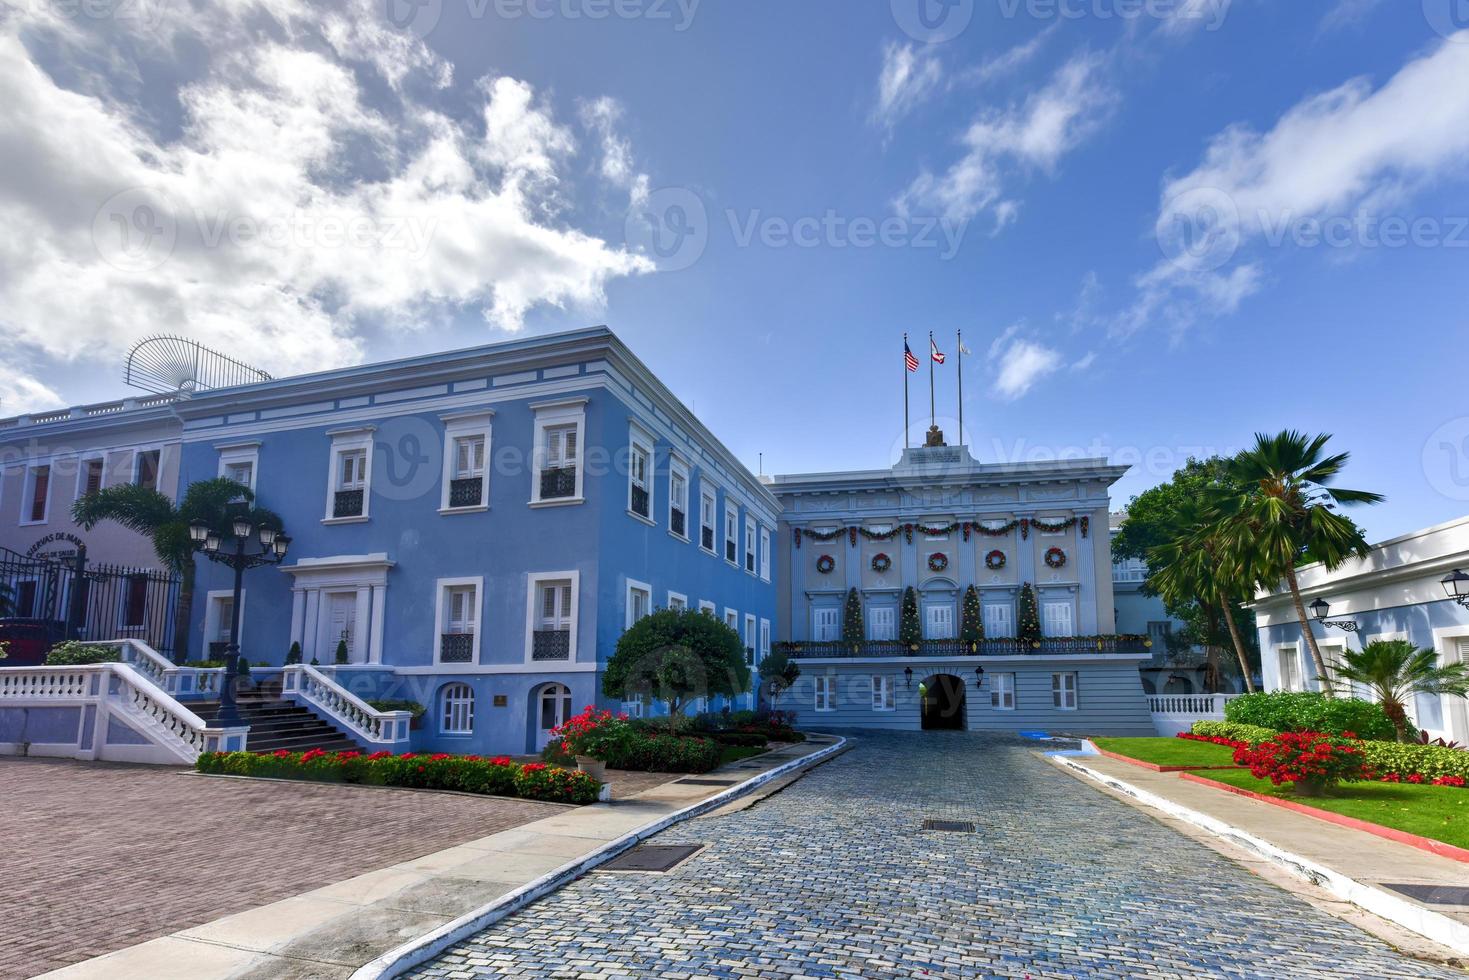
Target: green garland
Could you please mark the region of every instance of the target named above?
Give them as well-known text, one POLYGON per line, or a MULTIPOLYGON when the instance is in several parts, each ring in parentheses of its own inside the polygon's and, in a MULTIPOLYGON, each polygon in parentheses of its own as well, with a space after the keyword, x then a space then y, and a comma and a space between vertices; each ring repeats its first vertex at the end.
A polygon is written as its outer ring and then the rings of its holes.
POLYGON ((1080 525, 1082 537, 1088 537, 1090 517, 1070 517, 1057 522, 1051 522, 1037 518, 1015 518, 1002 525, 991 527, 977 521, 953 522, 947 525, 928 525, 921 523, 896 524, 885 531, 875 531, 863 526, 840 528, 825 532, 799 528, 794 529, 794 545, 799 549, 804 536, 821 543, 833 541, 845 534, 855 543, 857 534, 869 541, 885 542, 893 540, 905 533, 910 544, 914 531, 930 536, 945 536, 961 530, 966 542, 973 532, 992 537, 1003 537, 1019 529, 1023 538, 1027 539, 1032 528, 1043 533, 1060 533, 1080 525))

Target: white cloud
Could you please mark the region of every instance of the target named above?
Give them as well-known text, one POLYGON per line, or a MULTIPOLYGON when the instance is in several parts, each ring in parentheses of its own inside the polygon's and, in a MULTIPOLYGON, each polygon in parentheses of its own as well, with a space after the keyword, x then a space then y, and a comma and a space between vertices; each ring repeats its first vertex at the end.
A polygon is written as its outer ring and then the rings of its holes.
POLYGON ((1383 4, 1384 0, 1336 0, 1335 4, 1323 15, 1319 28, 1324 32, 1358 26, 1373 12, 1383 4))
POLYGON ((1029 40, 1013 46, 1001 54, 963 72, 958 79, 963 83, 985 84, 1009 76, 1030 63, 1063 25, 1063 21, 1057 20, 1029 40))
POLYGON ((9 416, 58 408, 65 404, 60 395, 50 388, 26 374, 0 366, 0 416, 9 416))
POLYGON ((998 227, 1013 219, 1019 204, 1012 186, 1034 171, 1052 173, 1062 157, 1099 128, 1117 97, 1104 71, 1104 58, 1083 53, 1059 69, 1043 88, 1029 96, 1023 103, 1004 110, 983 112, 968 128, 961 139, 965 154, 942 175, 923 172, 900 197, 896 205, 904 214, 930 210, 956 221, 966 221, 985 211, 993 212, 998 227))
POLYGON ((584 125, 599 138, 601 149, 600 173, 603 179, 613 186, 628 191, 630 208, 635 208, 647 200, 650 188, 650 176, 636 169, 631 143, 619 133, 619 126, 625 110, 617 100, 605 96, 581 105, 581 117, 584 125))
POLYGON ((1121 333, 1138 329, 1158 317, 1178 328, 1201 316, 1231 313, 1264 283, 1264 261, 1251 247, 1292 240, 1281 232, 1309 220, 1354 223, 1362 217, 1381 218, 1409 205, 1417 193, 1437 182, 1469 173, 1469 32, 1463 32, 1404 65, 1393 78, 1376 88, 1365 78, 1354 79, 1330 91, 1308 97, 1286 111, 1269 131, 1261 133, 1243 125, 1232 126, 1213 138, 1199 167, 1163 184, 1157 226, 1166 257, 1137 278, 1138 299, 1117 321, 1121 333))
MULTIPOLYGON (((197 12, 192 4, 141 4, 166 19, 159 24, 112 21, 105 39, 88 33, 86 18, 57 19, 50 4, 26 4, 0 22, 0 224, 0 360, 54 368, 76 360, 110 361, 145 334, 181 331, 279 373, 360 360, 365 336, 376 329, 416 330, 465 310, 481 313, 494 328, 514 331, 535 307, 599 308, 610 280, 653 270, 650 261, 565 223, 577 142, 547 101, 521 80, 491 77, 466 90, 480 111, 456 118, 425 108, 402 93, 447 85, 452 70, 409 35, 388 31, 369 0, 321 5, 282 0, 245 1, 197 12), (184 80, 158 105, 143 102, 136 79, 162 63, 184 80), (186 65, 173 62, 176 45, 192 52, 186 65)), ((0 379, 6 403, 51 395, 28 373, 0 379)), ((603 162, 598 179, 629 189, 603 162)))
POLYGON ((1021 328, 1017 325, 1008 329, 990 345, 988 357, 996 372, 994 394, 1003 400, 1012 401, 1024 396, 1034 385, 1063 366, 1064 358, 1058 350, 1020 336, 1021 328))
POLYGON ((890 43, 884 48, 882 69, 879 76, 877 103, 873 110, 872 117, 874 122, 889 129, 930 96, 941 84, 943 72, 939 58, 928 49, 909 44, 890 43))

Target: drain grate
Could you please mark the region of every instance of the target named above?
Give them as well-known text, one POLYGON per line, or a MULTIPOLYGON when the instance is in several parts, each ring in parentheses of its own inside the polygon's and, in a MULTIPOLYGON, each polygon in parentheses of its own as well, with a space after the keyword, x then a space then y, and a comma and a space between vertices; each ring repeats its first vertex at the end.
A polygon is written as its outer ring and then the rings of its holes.
POLYGON ((703 845, 641 845, 621 855, 596 870, 603 872, 641 872, 662 873, 671 870, 700 850, 703 845))
POLYGON ((705 779, 687 778, 676 781, 681 785, 710 786, 730 786, 740 781, 737 779, 705 779))
POLYGON ((1446 906, 1469 906, 1469 887, 1453 886, 1444 886, 1416 883, 1384 883, 1384 887, 1400 893, 1424 904, 1446 906))
POLYGON ((975 833, 975 823, 967 821, 944 820, 936 819, 925 819, 922 824, 922 830, 931 831, 965 833, 975 833))

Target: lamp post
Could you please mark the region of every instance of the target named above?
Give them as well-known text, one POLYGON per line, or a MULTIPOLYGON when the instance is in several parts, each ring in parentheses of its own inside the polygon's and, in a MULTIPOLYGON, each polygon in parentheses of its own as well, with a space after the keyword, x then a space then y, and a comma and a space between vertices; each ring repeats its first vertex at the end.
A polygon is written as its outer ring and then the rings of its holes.
POLYGON ((1323 599, 1319 598, 1309 606, 1314 618, 1328 628, 1335 627, 1347 632, 1355 632, 1359 629, 1355 620, 1342 620, 1332 621, 1327 619, 1330 609, 1330 604, 1323 599))
POLYGON ((243 574, 248 569, 280 563, 287 553, 291 539, 274 526, 254 522, 246 504, 239 502, 231 505, 230 535, 234 540, 233 550, 222 550, 222 535, 203 521, 192 521, 189 526, 190 540, 211 561, 233 569, 234 574, 229 645, 226 649, 223 681, 220 690, 220 707, 218 722, 221 727, 239 727, 244 723, 237 710, 234 687, 237 678, 240 649, 238 643, 240 626, 243 574), (258 542, 259 550, 255 551, 251 545, 258 542))
POLYGON ((1452 573, 1444 578, 1441 583, 1448 597, 1462 606, 1469 608, 1469 575, 1462 570, 1455 568, 1452 573))

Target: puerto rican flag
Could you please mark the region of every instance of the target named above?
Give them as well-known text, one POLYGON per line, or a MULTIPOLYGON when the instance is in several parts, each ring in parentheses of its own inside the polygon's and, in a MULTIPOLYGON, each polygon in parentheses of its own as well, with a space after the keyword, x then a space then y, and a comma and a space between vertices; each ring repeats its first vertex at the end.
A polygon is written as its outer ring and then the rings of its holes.
POLYGON ((920 362, 914 354, 908 344, 905 341, 905 363, 907 371, 914 372, 918 370, 920 362))
POLYGON ((934 362, 941 365, 945 363, 946 355, 939 351, 934 340, 931 335, 930 339, 931 351, 931 355, 934 362))

